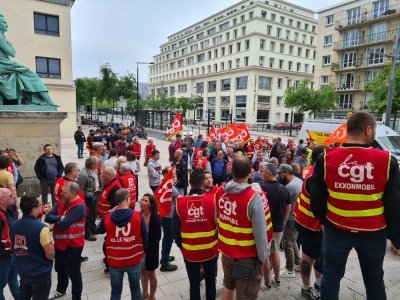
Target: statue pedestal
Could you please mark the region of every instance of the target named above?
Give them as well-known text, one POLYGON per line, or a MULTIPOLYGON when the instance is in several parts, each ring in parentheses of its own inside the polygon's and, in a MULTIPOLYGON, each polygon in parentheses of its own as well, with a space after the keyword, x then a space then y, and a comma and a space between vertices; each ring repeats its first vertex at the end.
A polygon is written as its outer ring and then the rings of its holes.
POLYGON ((53 146, 55 154, 60 155, 61 151, 60 124, 67 116, 67 112, 21 111, 6 111, 0 110, 0 126, 1 130, 0 149, 13 148, 19 153, 24 163, 24 165, 19 168, 24 180, 19 189, 19 194, 23 194, 23 192, 40 192, 40 187, 34 171, 34 166, 37 159, 43 152, 43 145, 50 144, 53 146))

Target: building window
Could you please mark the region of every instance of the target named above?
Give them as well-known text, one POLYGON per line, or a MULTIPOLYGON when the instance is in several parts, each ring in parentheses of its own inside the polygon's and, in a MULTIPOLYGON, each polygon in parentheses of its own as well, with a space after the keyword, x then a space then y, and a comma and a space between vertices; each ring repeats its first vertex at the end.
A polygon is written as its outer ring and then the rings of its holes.
POLYGON ((309 58, 310 52, 310 50, 308 49, 306 49, 305 54, 306 57, 309 58))
POLYGON ((275 42, 271 41, 270 44, 270 50, 271 52, 275 51, 275 42))
POLYGON ((233 25, 236 25, 237 23, 237 18, 234 18, 233 21, 233 25))
POLYGON ((215 105, 216 103, 216 98, 214 97, 208 97, 208 104, 211 105, 215 105))
POLYGON ((383 64, 385 60, 384 57, 385 59, 384 53, 385 55, 385 48, 381 46, 382 47, 378 47, 372 48, 367 49, 368 65, 381 64, 383 64))
POLYGON ((270 101, 271 97, 269 96, 258 96, 258 104, 269 105, 270 105, 270 101))
POLYGON ((305 64, 304 68, 304 72, 307 73, 309 72, 309 64, 305 64))
POLYGON ((209 113, 208 111, 211 120, 215 120, 215 109, 209 109, 209 113))
POLYGON ((231 83, 231 79, 225 79, 221 80, 221 90, 224 91, 229 91, 230 89, 231 83))
POLYGON ((204 53, 197 55, 197 62, 203 62, 205 59, 205 53, 204 53))
POLYGON ((280 19, 280 23, 283 24, 285 23, 285 17, 281 16, 280 19))
POLYGON ((282 78, 278 78, 277 85, 277 86, 280 90, 282 87, 282 78))
POLYGON ((368 84, 369 80, 370 81, 379 75, 380 71, 376 70, 372 70, 374 71, 369 71, 365 72, 365 84, 368 84))
POLYGON ((244 58, 244 66, 248 66, 249 64, 249 57, 247 56, 245 57, 244 58))
POLYGON ((263 56, 259 56, 259 65, 262 66, 263 66, 265 61, 265 57, 263 56))
POLYGON ((289 19, 289 26, 293 27, 293 19, 289 19))
POLYGON ((301 26, 301 22, 299 21, 297 21, 297 28, 299 28, 300 30, 301 26))
POLYGON ((249 50, 250 48, 250 40, 245 40, 245 50, 249 50))
POLYGON ((353 94, 340 94, 339 107, 339 109, 352 109, 353 107, 353 94))
POLYGON ((307 23, 305 23, 304 26, 304 30, 308 31, 309 24, 307 23))
POLYGON ((228 96, 222 96, 221 99, 221 105, 228 106, 230 105, 230 97, 228 96))
POLYGON ((247 87, 247 76, 242 76, 244 77, 237 77, 236 80, 236 89, 238 90, 242 89, 246 89, 247 87))
POLYGON ((245 108, 246 106, 246 96, 236 96, 236 107, 245 108))
POLYGON ((230 39, 230 32, 226 32, 226 41, 229 41, 230 39))
POLYGON ((233 29, 233 37, 236 38, 238 37, 237 30, 236 28, 234 31, 233 29))
POLYGON ((194 57, 191 57, 187 58, 187 65, 193 65, 194 63, 194 57))
POLYGON ((40 34, 55 36, 59 36, 59 17, 57 16, 48 15, 39 13, 34 13, 34 27, 35 33, 40 34))
POLYGON ((210 60, 212 57, 212 52, 210 51, 208 51, 208 59, 210 60))
POLYGON ((275 14, 271 14, 271 21, 275 22, 276 18, 276 15, 275 14))
POLYGON ((372 12, 372 17, 375 18, 379 18, 385 15, 389 9, 389 0, 380 0, 372 3, 373 7, 372 12))
POLYGON ((236 51, 239 52, 241 51, 241 44, 239 41, 236 45, 236 51))
POLYGON ((214 34, 216 32, 216 28, 214 27, 212 28, 211 28, 207 30, 207 34, 210 35, 214 34))
POLYGON ((272 31, 272 26, 271 25, 267 25, 266 35, 267 33, 267 35, 271 35, 272 31))
POLYGON ((201 43, 201 49, 205 49, 209 47, 209 41, 207 40, 202 42, 201 43))
POLYGON ((342 61, 342 67, 345 68, 357 66, 357 52, 347 52, 349 53, 344 53, 342 61))
POLYGON ((282 29, 281 28, 277 28, 276 33, 276 35, 279 39, 281 37, 281 33, 282 29))
POLYGON ((270 90, 271 88, 272 78, 270 77, 260 76, 259 79, 259 89, 264 90, 270 90))
POLYGON ((192 37, 187 38, 187 43, 192 43, 194 40, 194 36, 190 36, 192 37))
POLYGON ((346 11, 347 19, 347 25, 350 25, 360 23, 361 19, 361 7, 359 6, 360 7, 353 8, 349 10, 346 11))
POLYGON ((368 42, 371 43, 372 43, 387 39, 388 33, 388 23, 386 22, 382 23, 380 23, 371 25, 369 29, 368 42))
POLYGON ((198 44, 195 44, 190 47, 192 53, 198 50, 198 44))
POLYGON ((279 62, 279 69, 283 69, 284 60, 280 59, 279 62))
POLYGON ((333 25, 334 21, 334 15, 332 14, 325 17, 325 26, 328 26, 333 25))
POLYGON ((239 119, 241 120, 245 120, 246 118, 246 109, 236 109, 236 115, 235 119, 239 120, 239 119))
POLYGON ((175 95, 175 86, 171 86, 170 89, 170 94, 171 96, 175 95))
POLYGON ((245 21, 245 15, 243 15, 240 17, 240 21, 243 22, 245 21))
POLYGON ((241 29, 241 34, 242 36, 246 35, 246 26, 243 26, 241 29))
POLYGON ((289 55, 293 55, 293 51, 294 47, 293 45, 289 45, 289 55))
POLYGON ((225 56, 225 47, 222 47, 221 50, 221 55, 224 56, 225 56))
POLYGON ((286 30, 286 39, 290 39, 290 30, 286 30))
POLYGON ((213 45, 217 45, 221 43, 222 43, 222 35, 220 35, 218 36, 213 38, 213 45))
POLYGON ((269 67, 272 68, 274 67, 274 58, 270 58, 269 61, 269 67))
POLYGON ((294 39, 294 41, 298 42, 299 34, 298 32, 295 32, 294 39))
POLYGON ((299 72, 300 72, 301 67, 301 63, 298 62, 297 64, 296 71, 299 72))
POLYGON ((328 75, 324 75, 320 77, 320 85, 325 85, 329 84, 329 77, 328 75))
POLYGON ((227 120, 230 119, 230 110, 228 109, 221 109, 221 118, 219 119, 223 120, 227 120))
POLYGON ((228 63, 228 68, 229 70, 232 69, 232 60, 229 60, 228 63))
POLYGON ((196 92, 199 93, 205 92, 204 91, 204 82, 198 82, 200 83, 196 83, 196 92))
POLYGON ((325 65, 330 65, 331 61, 331 56, 329 55, 324 55, 326 56, 322 56, 322 63, 323 67, 325 65))
POLYGON ((219 26, 220 30, 220 31, 225 30, 229 28, 229 22, 225 22, 227 23, 224 23, 219 26))
POLYGON ((37 57, 36 58, 36 72, 40 77, 45 78, 55 78, 60 79, 61 77, 60 63, 60 59, 53 58, 37 57))
POLYGON ((233 52, 233 45, 229 45, 229 54, 232 54, 233 52))
POLYGON ((298 57, 302 56, 302 48, 300 47, 298 47, 297 51, 298 49, 297 53, 298 51, 297 55, 298 57))
POLYGON ((282 104, 282 97, 277 97, 277 106, 281 106, 282 104))
POLYGON ((257 110, 257 122, 269 122, 269 110, 257 110))
POLYGON ((265 40, 264 39, 260 39, 260 49, 264 49, 265 45, 265 40))
POLYGON ((294 62, 290 61, 288 63, 288 69, 289 71, 293 69, 292 68, 293 63, 294 62))
POLYGON ((324 46, 328 46, 332 44, 332 35, 326 35, 328 36, 324 36, 324 46))
POLYGON ((252 11, 250 12, 249 13, 249 19, 252 19, 254 16, 254 12, 252 11))

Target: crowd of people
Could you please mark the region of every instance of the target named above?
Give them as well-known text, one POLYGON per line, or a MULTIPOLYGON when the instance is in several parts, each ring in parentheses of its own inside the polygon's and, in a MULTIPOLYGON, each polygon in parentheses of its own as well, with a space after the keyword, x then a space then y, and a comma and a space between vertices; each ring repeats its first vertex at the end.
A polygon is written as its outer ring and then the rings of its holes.
POLYGON ((156 270, 172 272, 178 269, 170 250, 174 241, 182 253, 189 279, 190 299, 200 299, 200 281, 205 280, 207 300, 216 299, 216 275, 220 258, 224 275, 222 299, 243 299, 256 299, 261 288, 266 291, 279 286, 283 278, 294 278, 300 271, 302 282, 301 293, 309 299, 337 299, 349 252, 354 248, 358 254, 368 299, 386 299, 382 266, 388 237, 396 249, 400 248, 400 227, 399 170, 397 161, 387 152, 368 147, 374 139, 376 122, 368 113, 354 113, 348 120, 348 142, 339 147, 317 147, 311 142, 288 140, 286 146, 279 137, 270 141, 260 136, 243 144, 221 138, 208 141, 200 134, 195 141, 190 135, 171 137, 168 149, 169 165, 160 165, 160 151, 150 138, 142 150, 139 140, 126 131, 116 135, 113 130, 93 132, 86 138, 80 127, 74 135, 78 159, 83 158, 83 147, 86 142, 90 154, 81 170, 76 162, 64 164, 49 144, 34 166, 43 194, 27 194, 17 201, 14 171, 22 161, 14 154, 0 155, 0 228, 3 234, 0 249, 0 300, 4 299, 3 290, 8 283, 14 299, 48 299, 51 286, 51 273, 54 260, 58 286, 51 300, 65 296, 70 279, 72 299, 81 299, 82 289, 81 263, 87 259, 81 255, 86 240, 95 241, 97 234, 105 234, 103 247, 105 272, 110 275, 111 299, 121 299, 124 273, 127 273, 132 299, 155 299, 157 284, 156 270), (170 205, 166 214, 159 215, 160 200, 153 195, 173 170, 170 205), (149 187, 152 192, 139 197, 138 180, 141 165, 147 169, 149 187), (285 267, 281 269, 279 251, 285 254, 285 267), (24 216, 18 221, 15 211, 19 207, 24 216), (311 284, 311 270, 315 272, 315 283, 311 284), (42 219, 51 225, 52 233, 42 219), (47 199, 50 191, 51 203, 47 199))

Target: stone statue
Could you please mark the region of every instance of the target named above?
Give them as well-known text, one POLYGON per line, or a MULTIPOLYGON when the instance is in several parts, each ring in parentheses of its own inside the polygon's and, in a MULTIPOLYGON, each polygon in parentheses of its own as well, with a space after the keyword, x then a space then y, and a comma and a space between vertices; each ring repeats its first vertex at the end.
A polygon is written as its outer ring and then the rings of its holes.
POLYGON ((8 30, 8 25, 3 15, 0 14, 0 105, 19 105, 42 106, 56 106, 49 97, 47 89, 36 73, 25 67, 11 60, 10 57, 15 57, 16 52, 11 43, 7 41, 4 34, 8 30))

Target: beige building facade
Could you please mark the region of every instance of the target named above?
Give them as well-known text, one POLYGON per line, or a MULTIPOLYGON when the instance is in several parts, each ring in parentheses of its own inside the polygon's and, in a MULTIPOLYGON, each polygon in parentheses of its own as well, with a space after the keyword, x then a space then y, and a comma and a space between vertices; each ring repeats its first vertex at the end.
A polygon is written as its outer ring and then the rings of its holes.
POLYGON ((334 114, 339 117, 344 116, 347 112, 367 109, 367 102, 373 98, 373 94, 364 92, 364 87, 368 82, 379 74, 388 62, 389 58, 384 55, 392 55, 396 31, 400 26, 400 0, 353 0, 343 2, 319 11, 316 67, 314 80, 317 86, 330 85, 339 93, 340 97, 338 108, 334 114))
POLYGON ((160 46, 160 53, 154 56, 149 75, 149 95, 157 96, 161 93, 178 98, 198 95, 204 98, 203 107, 197 110, 193 118, 206 120, 208 113, 213 121, 228 121, 232 115, 233 122, 245 122, 255 124, 274 124, 278 122, 290 122, 291 111, 284 107, 283 98, 286 88, 305 79, 313 79, 317 25, 313 11, 284 1, 246 1, 235 4, 168 37, 168 41, 160 46))
POLYGON ((71 20, 70 11, 74 1, 70 0, 13 0, 11 1, 0 1, 0 13, 3 14, 9 26, 8 32, 6 34, 7 40, 12 43, 17 53, 14 60, 20 64, 25 66, 38 73, 48 89, 50 97, 58 107, 58 112, 68 112, 68 117, 61 124, 61 137, 71 137, 76 129, 76 96, 75 89, 73 85, 72 64, 71 33, 71 20))

